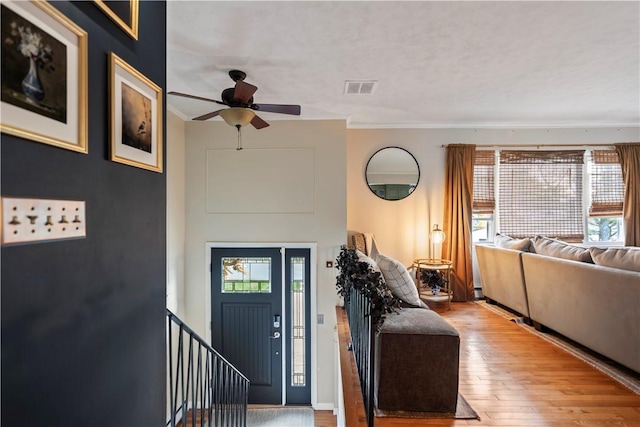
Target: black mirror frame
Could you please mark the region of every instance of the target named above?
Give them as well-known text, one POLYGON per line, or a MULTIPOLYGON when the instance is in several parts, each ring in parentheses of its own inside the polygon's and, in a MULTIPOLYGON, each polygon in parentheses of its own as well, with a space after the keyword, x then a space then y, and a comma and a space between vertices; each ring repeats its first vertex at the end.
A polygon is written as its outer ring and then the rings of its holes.
POLYGON ((420 181, 421 175, 420 167, 417 160, 413 154, 406 149, 398 146, 387 146, 379 149, 371 155, 365 167, 364 172, 364 176, 367 186, 374 195, 379 198, 386 201, 397 201, 402 200, 410 196, 418 185, 420 181), (388 199, 383 197, 378 194, 372 189, 367 176, 367 171, 370 163, 373 158, 379 153, 384 150, 393 148, 399 149, 409 154, 414 161, 417 169, 418 175, 416 182, 414 186, 413 190, 403 197, 396 199, 388 199))

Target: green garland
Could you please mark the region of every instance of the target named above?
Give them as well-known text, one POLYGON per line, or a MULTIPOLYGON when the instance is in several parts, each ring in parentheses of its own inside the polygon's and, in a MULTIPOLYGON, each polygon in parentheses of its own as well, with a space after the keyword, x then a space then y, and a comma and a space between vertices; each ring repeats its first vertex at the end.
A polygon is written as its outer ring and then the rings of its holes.
POLYGON ((348 302, 351 287, 368 297, 371 305, 370 310, 370 315, 376 332, 379 332, 387 313, 397 312, 400 308, 400 300, 394 296, 384 282, 380 272, 374 271, 368 263, 359 260, 355 250, 342 246, 341 251, 336 260, 336 266, 341 273, 337 276, 336 287, 339 295, 344 298, 345 302, 348 302))

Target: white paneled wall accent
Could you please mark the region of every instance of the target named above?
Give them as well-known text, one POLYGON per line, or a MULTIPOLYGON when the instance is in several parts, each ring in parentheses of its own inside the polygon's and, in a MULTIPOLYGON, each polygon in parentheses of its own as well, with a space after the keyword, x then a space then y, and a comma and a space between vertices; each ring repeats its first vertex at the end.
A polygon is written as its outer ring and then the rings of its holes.
POLYGON ((224 214, 243 213, 256 213, 302 214, 315 212, 315 150, 311 148, 284 148, 282 149, 259 149, 241 150, 219 149, 207 150, 206 190, 207 198, 207 212, 224 214))

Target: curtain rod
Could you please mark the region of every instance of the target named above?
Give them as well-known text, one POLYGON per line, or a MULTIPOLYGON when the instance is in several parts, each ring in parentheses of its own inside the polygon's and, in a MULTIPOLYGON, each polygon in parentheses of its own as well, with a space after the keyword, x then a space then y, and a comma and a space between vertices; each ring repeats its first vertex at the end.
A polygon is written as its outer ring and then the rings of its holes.
MULTIPOLYGON (((474 145, 477 147, 484 147, 488 148, 492 147, 499 148, 507 147, 511 148, 528 147, 615 147, 614 143, 605 143, 603 144, 514 144, 468 144, 470 145, 474 145)), ((457 145, 455 144, 444 144, 440 147, 445 148, 451 145, 457 145)))

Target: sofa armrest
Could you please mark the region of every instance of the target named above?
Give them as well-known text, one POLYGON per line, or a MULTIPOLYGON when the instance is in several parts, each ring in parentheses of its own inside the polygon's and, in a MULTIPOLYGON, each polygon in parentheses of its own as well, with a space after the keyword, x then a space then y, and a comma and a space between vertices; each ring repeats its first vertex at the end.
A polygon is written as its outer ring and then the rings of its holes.
POLYGON ((522 251, 500 248, 488 245, 475 245, 483 295, 519 313, 525 317, 530 317, 528 300, 522 266, 522 251))

